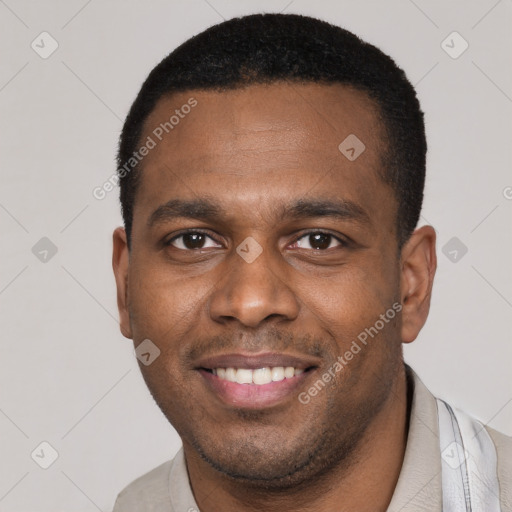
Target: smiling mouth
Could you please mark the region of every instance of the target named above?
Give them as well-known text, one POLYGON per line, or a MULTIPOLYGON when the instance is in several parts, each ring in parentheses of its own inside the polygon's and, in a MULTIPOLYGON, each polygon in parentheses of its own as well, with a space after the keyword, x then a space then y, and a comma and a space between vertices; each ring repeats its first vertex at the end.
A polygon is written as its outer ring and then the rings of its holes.
POLYGON ((284 366, 278 366, 274 367, 265 367, 256 369, 244 368, 235 368, 231 367, 225 368, 220 367, 211 369, 205 368, 202 369, 216 376, 221 380, 238 384, 255 385, 264 385, 273 382, 278 382, 298 376, 313 369, 315 367, 301 368, 296 368, 292 366, 282 367, 284 366))
POLYGON ((279 405, 292 404, 294 395, 306 384, 310 377, 322 364, 322 360, 318 357, 296 354, 262 352, 258 354, 237 353, 219 354, 215 356, 205 357, 195 362, 194 368, 202 377, 202 381, 209 393, 213 394, 220 402, 210 402, 231 408, 262 409, 273 408, 279 405))

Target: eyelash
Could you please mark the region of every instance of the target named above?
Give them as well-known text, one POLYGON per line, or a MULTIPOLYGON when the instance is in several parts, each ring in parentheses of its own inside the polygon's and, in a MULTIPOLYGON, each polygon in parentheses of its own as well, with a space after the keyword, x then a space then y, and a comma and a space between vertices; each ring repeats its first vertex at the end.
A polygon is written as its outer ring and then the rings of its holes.
MULTIPOLYGON (((172 246, 172 242, 187 234, 202 234, 210 238, 220 245, 220 243, 210 232, 200 229, 190 229, 179 233, 170 239, 164 242, 165 246, 172 246)), ((296 238, 294 239, 293 244, 294 244, 303 238, 310 235, 319 233, 331 236, 335 240, 340 243, 340 247, 345 247, 348 245, 348 241, 327 231, 319 229, 314 230, 310 230, 301 234, 296 238)), ((181 249, 175 248, 175 249, 184 251, 188 251, 192 252, 202 250, 200 249, 181 249)), ((324 249, 319 252, 324 252, 331 249, 324 249)))
MULTIPOLYGON (((172 242, 181 237, 188 234, 202 234, 209 237, 217 243, 221 244, 220 243, 216 238, 212 236, 210 232, 205 231, 201 229, 189 229, 191 230, 186 230, 179 233, 170 239, 164 242, 165 247, 166 246, 171 246, 172 242)), ((193 251, 193 249, 188 249, 188 251, 193 251)), ((177 249, 180 250, 182 249, 177 249)))

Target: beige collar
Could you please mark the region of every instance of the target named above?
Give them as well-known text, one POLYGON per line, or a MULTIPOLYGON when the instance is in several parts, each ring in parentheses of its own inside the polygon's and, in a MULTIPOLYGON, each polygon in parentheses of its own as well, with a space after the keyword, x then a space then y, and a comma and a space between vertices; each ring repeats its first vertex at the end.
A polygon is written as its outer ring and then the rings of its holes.
POLYGON ((406 450, 402 467, 396 487, 390 504, 387 512, 442 512, 442 491, 441 460, 439 444, 439 431, 436 399, 425 386, 414 371, 406 364, 406 371, 408 386, 413 386, 413 395, 406 450))

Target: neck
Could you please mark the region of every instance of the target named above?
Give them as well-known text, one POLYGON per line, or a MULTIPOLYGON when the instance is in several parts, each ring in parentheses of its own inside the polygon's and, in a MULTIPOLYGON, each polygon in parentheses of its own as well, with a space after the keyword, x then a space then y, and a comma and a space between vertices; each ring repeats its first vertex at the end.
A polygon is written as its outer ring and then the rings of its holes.
POLYGON ((224 512, 242 512, 258 510, 265 510, 271 512, 296 511, 305 512, 321 510, 325 512, 346 512, 356 510, 360 512, 386 511, 397 483, 404 457, 407 438, 410 407, 410 395, 403 364, 394 386, 386 403, 366 431, 352 454, 351 459, 322 477, 296 489, 278 493, 247 487, 231 480, 219 473, 199 458, 193 448, 184 443, 184 450, 192 488, 201 512, 212 512, 220 510, 224 512))

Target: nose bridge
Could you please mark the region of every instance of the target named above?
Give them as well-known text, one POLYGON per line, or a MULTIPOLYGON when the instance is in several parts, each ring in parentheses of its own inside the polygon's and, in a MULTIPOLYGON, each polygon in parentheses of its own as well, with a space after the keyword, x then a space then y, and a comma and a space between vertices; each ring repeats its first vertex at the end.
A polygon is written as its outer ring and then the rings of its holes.
POLYGON ((235 319, 246 326, 255 327, 270 316, 279 316, 289 320, 295 318, 298 313, 298 304, 293 292, 285 281, 285 276, 281 275, 279 266, 275 263, 273 255, 270 249, 265 249, 257 242, 249 237, 239 245, 226 264, 227 272, 211 298, 210 307, 210 313, 213 320, 224 322, 230 319, 235 319))

